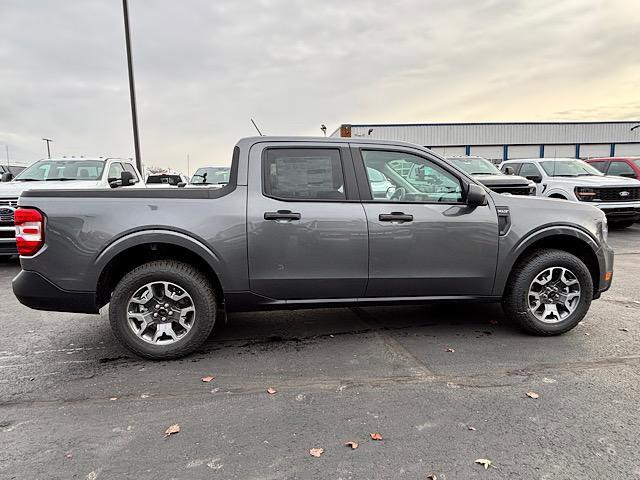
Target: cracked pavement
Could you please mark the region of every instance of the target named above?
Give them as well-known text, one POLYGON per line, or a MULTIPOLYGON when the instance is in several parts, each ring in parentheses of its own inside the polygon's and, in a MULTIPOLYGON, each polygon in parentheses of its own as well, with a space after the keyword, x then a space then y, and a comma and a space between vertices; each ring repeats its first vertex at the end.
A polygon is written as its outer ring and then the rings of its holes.
POLYGON ((479 478, 573 479, 578 478, 640 478, 640 420, 637 404, 640 393, 640 241, 640 225, 609 235, 616 254, 614 285, 592 307, 584 322, 567 335, 550 338, 529 337, 506 325, 499 306, 471 304, 284 311, 230 315, 229 325, 193 356, 170 362, 150 362, 133 357, 113 340, 106 316, 36 312, 19 305, 10 290, 10 281, 20 268, 14 263, 0 265, 1 330, 0 347, 0 478, 271 479, 308 478, 360 479, 389 478, 423 479, 433 473, 440 479, 479 478), (181 432, 163 439, 166 427, 179 423, 181 432), (489 458, 495 467, 485 470, 473 460, 489 458), (325 448, 320 459, 308 455, 313 447, 325 448), (381 432, 383 441, 371 441, 369 433, 381 432), (343 445, 352 440, 361 444, 355 451, 343 445), (216 377, 210 384, 199 380, 208 374, 216 377), (275 395, 266 394, 268 386, 278 389, 275 395), (526 396, 530 391, 540 394, 537 400, 526 396))

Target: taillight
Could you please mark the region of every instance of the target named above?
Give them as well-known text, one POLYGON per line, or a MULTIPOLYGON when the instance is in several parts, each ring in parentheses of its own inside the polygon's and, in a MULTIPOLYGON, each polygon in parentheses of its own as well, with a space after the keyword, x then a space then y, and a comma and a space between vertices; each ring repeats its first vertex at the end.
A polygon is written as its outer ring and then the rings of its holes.
POLYGON ((15 212, 14 216, 15 228, 15 236, 18 253, 22 256, 33 256, 44 244, 44 218, 41 212, 36 209, 19 207, 15 212))

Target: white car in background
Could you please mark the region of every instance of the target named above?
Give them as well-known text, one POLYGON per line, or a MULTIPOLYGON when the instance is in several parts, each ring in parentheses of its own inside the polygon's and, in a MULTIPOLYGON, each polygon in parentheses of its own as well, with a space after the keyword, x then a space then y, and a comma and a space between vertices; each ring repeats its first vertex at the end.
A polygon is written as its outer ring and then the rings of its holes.
POLYGON ((552 198, 589 203, 604 211, 611 227, 616 228, 627 228, 640 219, 640 181, 623 177, 611 176, 605 176, 594 167, 579 159, 567 158, 538 158, 536 159, 517 159, 504 161, 499 167, 503 172, 519 175, 535 182, 537 195, 552 198))
POLYGON ((191 178, 189 185, 212 185, 221 186, 226 185, 229 181, 231 167, 223 167, 210 166, 198 168, 191 178))
POLYGON ((15 241, 14 212, 21 194, 26 190, 79 189, 114 188, 126 186, 128 188, 145 188, 142 177, 131 159, 109 158, 63 157, 39 160, 22 171, 11 181, 0 183, 0 257, 15 255, 17 251, 15 241))

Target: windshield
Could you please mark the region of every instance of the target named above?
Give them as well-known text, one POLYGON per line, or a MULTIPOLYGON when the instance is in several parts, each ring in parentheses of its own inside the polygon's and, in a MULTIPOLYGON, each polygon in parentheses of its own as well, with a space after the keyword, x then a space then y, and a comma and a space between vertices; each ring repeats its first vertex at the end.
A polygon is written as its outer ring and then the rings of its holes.
POLYGON ((230 168, 228 167, 202 167, 197 170, 191 179, 191 184, 225 184, 229 182, 230 168))
POLYGON ((95 181, 100 179, 104 168, 105 162, 101 160, 42 160, 35 163, 24 170, 15 178, 15 181, 49 181, 80 180, 95 181))
POLYGON ((503 175, 492 162, 480 157, 452 157, 447 159, 470 175, 503 175))
POLYGON ((602 173, 592 166, 581 160, 555 160, 553 161, 542 161, 540 164, 548 175, 554 177, 567 177, 590 176, 603 176, 602 173))

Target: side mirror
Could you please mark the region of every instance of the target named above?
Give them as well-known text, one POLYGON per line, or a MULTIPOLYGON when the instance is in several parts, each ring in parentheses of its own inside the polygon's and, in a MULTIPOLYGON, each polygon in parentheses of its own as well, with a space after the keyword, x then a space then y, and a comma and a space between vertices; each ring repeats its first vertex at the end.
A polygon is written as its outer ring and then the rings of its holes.
POLYGON ((4 173, 3 173, 1 178, 1 182, 7 182, 11 181, 14 177, 12 173, 10 172, 6 172, 4 173))
POLYGON ((542 179, 543 178, 539 175, 530 175, 525 177, 526 178, 536 183, 541 183, 542 179))
POLYGON ((116 179, 110 178, 109 181, 109 186, 112 188, 116 188, 122 186, 129 186, 135 183, 133 173, 126 171, 122 171, 120 179, 116 179))
POLYGON ((486 192, 483 188, 478 185, 474 184, 469 184, 466 199, 466 203, 470 206, 482 206, 487 204, 486 192))
POLYGON ((134 175, 131 172, 127 171, 123 171, 122 173, 121 171, 120 185, 123 186, 129 186, 134 184, 135 183, 134 179, 134 175))
POLYGON ((514 175, 514 171, 515 172, 514 168, 510 166, 506 166, 504 169, 503 173, 506 175, 514 175))

